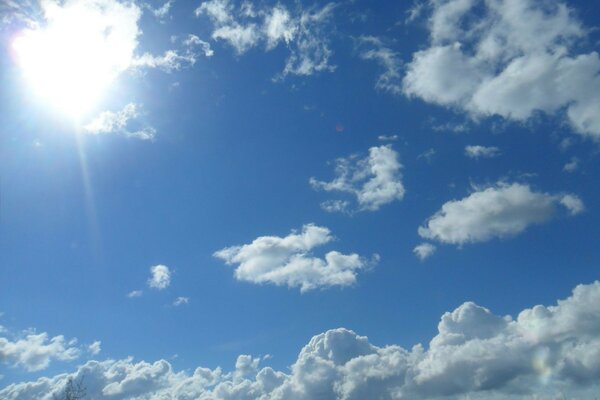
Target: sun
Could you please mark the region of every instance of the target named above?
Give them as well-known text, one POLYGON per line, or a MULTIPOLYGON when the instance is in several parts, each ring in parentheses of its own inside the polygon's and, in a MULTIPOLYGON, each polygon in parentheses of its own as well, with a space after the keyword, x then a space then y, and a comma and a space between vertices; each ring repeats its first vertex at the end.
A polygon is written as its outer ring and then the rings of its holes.
POLYGON ((134 6, 100 0, 70 0, 62 5, 51 1, 43 2, 45 21, 44 25, 24 30, 16 35, 12 43, 17 62, 29 87, 35 95, 54 108, 73 117, 79 117, 92 109, 103 97, 119 75, 130 67, 137 42, 139 10, 134 6))

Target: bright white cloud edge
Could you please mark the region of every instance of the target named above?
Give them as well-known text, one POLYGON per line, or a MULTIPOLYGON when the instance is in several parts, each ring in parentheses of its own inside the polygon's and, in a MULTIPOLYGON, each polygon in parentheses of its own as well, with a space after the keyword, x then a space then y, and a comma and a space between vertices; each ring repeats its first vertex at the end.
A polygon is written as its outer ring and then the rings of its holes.
POLYGON ((237 280, 261 284, 266 283, 293 288, 299 288, 302 293, 313 289, 337 286, 343 287, 354 285, 357 280, 357 273, 367 269, 378 261, 378 256, 374 255, 373 260, 369 261, 355 253, 343 254, 337 251, 328 251, 323 258, 312 255, 312 251, 316 248, 331 242, 335 239, 328 228, 306 223, 300 232, 293 231, 285 237, 271 236, 262 236, 255 239, 252 243, 239 246, 226 247, 214 253, 215 257, 220 259, 231 265, 236 265, 234 275, 237 280))
POLYGON ((478 189, 468 196, 460 200, 448 201, 418 229, 419 235, 425 239, 436 240, 440 242, 460 245, 468 243, 481 242, 497 238, 513 236, 523 232, 530 226, 547 222, 556 216, 559 209, 563 207, 568 215, 577 215, 584 211, 584 203, 579 197, 573 194, 551 194, 533 191, 528 184, 500 182, 492 186, 478 189))

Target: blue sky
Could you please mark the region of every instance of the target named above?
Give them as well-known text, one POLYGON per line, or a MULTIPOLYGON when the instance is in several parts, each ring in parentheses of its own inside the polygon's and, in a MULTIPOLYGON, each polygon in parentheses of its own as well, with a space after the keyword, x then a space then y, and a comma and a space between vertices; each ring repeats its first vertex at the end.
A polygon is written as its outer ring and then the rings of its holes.
POLYGON ((0 4, 1 71, 0 120, 0 397, 10 399, 51 398, 62 391, 67 378, 84 376, 90 399, 326 399, 549 398, 561 392, 572 398, 590 398, 600 378, 600 287, 598 269, 600 97, 599 7, 588 1, 440 0, 407 2, 299 2, 59 0, 12 2, 0 4))

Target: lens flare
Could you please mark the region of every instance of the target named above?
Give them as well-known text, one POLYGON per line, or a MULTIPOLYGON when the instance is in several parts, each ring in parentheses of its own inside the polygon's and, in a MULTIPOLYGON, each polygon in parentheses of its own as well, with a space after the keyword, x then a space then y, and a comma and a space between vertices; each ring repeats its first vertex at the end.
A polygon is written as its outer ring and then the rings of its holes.
POLYGON ((18 34, 12 43, 16 56, 16 60, 22 71, 26 81, 37 96, 64 113, 76 117, 88 111, 100 100, 117 77, 130 66, 137 43, 138 29, 137 24, 140 14, 139 8, 133 4, 125 5, 110 0, 72 0, 62 5, 49 1, 43 2, 45 24, 35 28, 26 29, 18 34))

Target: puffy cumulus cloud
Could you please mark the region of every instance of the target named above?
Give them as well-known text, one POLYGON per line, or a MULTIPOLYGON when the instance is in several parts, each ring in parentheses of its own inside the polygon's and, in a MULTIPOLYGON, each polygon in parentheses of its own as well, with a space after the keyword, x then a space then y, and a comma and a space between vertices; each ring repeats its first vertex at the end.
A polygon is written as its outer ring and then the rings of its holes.
POLYGON ((151 275, 147 282, 148 286, 153 289, 162 290, 166 288, 170 285, 171 279, 171 273, 168 267, 164 265, 157 265, 150 268, 151 275))
POLYGON ((494 186, 480 189, 460 200, 453 200, 444 204, 440 210, 427 220, 423 226, 419 227, 418 232, 421 237, 447 243, 462 245, 462 244, 486 241, 494 238, 512 236, 522 232, 531 225, 540 224, 550 220, 555 216, 559 205, 565 208, 569 215, 575 215, 583 211, 584 207, 583 202, 576 195, 568 194, 554 195, 542 192, 535 192, 526 184, 515 183, 511 184, 499 183, 494 186))
POLYGON ((228 264, 238 264, 233 275, 239 280, 256 283, 270 283, 280 286, 284 285, 292 288, 299 287, 302 292, 314 289, 335 286, 349 286, 355 284, 358 271, 366 269, 378 260, 377 254, 371 262, 354 253, 346 255, 336 251, 331 251, 325 254, 324 258, 315 257, 310 253, 314 248, 324 245, 334 240, 329 229, 312 224, 303 225, 301 232, 293 231, 286 237, 268 236, 257 237, 252 243, 239 246, 228 247, 214 253, 215 257, 223 260, 228 264))
POLYGON ((429 243, 422 243, 418 245, 413 249, 413 253, 422 261, 423 261, 430 257, 435 253, 436 249, 436 248, 433 244, 429 243))
POLYGON ((600 316, 597 305, 600 301, 600 281, 591 284, 576 286, 571 296, 552 306, 539 305, 523 310, 516 318, 496 315, 489 310, 472 302, 467 302, 441 317, 436 334, 426 347, 419 344, 407 349, 397 345, 375 346, 365 337, 343 328, 335 329, 314 336, 301 350, 287 373, 260 366, 261 360, 247 355, 239 356, 232 371, 199 367, 192 372, 176 372, 165 359, 152 363, 129 359, 86 362, 73 373, 10 385, 0 390, 0 397, 9 400, 39 399, 50 400, 53 394, 60 393, 69 378, 78 380, 84 375, 88 396, 95 399, 130 400, 160 400, 164 399, 199 400, 232 399, 245 400, 314 400, 413 399, 417 400, 462 399, 481 399, 512 400, 530 398, 549 400, 557 398, 556 392, 569 399, 590 399, 600 388, 600 316))
POLYGON ((283 78, 287 75, 310 75, 324 71, 332 71, 336 68, 330 63, 331 51, 328 38, 328 23, 335 7, 332 2, 320 8, 316 7, 292 11, 280 3, 272 7, 262 6, 257 10, 252 3, 244 2, 238 7, 229 0, 210 0, 202 3, 195 11, 197 16, 206 15, 212 21, 214 28, 212 34, 213 40, 223 40, 233 47, 238 55, 242 54, 255 47, 262 46, 268 51, 275 49, 280 44, 284 44, 290 52, 283 69, 277 78, 283 78))
POLYGON ((465 147, 465 155, 470 158, 476 159, 483 158, 493 158, 498 156, 502 153, 499 148, 494 146, 489 146, 489 147, 477 145, 469 145, 465 147))
MULTIPOLYGON (((48 367, 52 361, 70 361, 78 358, 81 352, 76 345, 76 340, 66 340, 64 336, 60 335, 49 338, 48 334, 44 332, 42 333, 27 333, 21 337, 12 340, 7 337, 0 337, 0 362, 13 366, 23 368, 28 371, 39 371, 48 367)), ((9 332, 0 330, 0 334, 5 335, 9 332)))
POLYGON ((383 71, 378 78, 375 85, 376 89, 389 92, 394 94, 398 94, 402 93, 402 77, 401 70, 402 64, 398 54, 385 45, 381 39, 373 36, 364 36, 359 38, 358 43, 360 57, 365 60, 370 60, 375 62, 381 67, 383 71))
MULTIPOLYGON (((335 178, 329 182, 320 181, 314 178, 310 178, 310 183, 313 188, 326 191, 347 193, 356 196, 357 207, 358 211, 375 211, 384 205, 403 198, 405 191, 402 181, 401 170, 402 166, 399 161, 398 153, 392 149, 390 144, 370 148, 368 156, 361 159, 355 155, 345 158, 338 158, 335 163, 335 178)), ((334 203, 326 202, 321 205, 327 211, 348 211, 349 202, 340 202, 334 203)))
POLYGON ((600 106, 600 59, 597 52, 581 53, 578 46, 586 38, 587 30, 575 17, 573 11, 561 0, 434 0, 429 2, 430 14, 428 22, 430 37, 429 47, 414 54, 403 80, 403 90, 406 95, 420 98, 427 102, 462 110, 476 118, 496 115, 515 121, 525 121, 537 112, 552 114, 564 111, 574 130, 583 135, 600 138, 600 115, 595 112, 600 106))
POLYGON ((133 103, 129 103, 118 111, 105 111, 101 113, 90 122, 83 127, 83 131, 90 134, 119 134, 126 137, 152 141, 155 137, 156 131, 152 126, 144 126, 136 130, 130 130, 128 127, 132 121, 140 117, 140 113, 141 105, 133 103))

